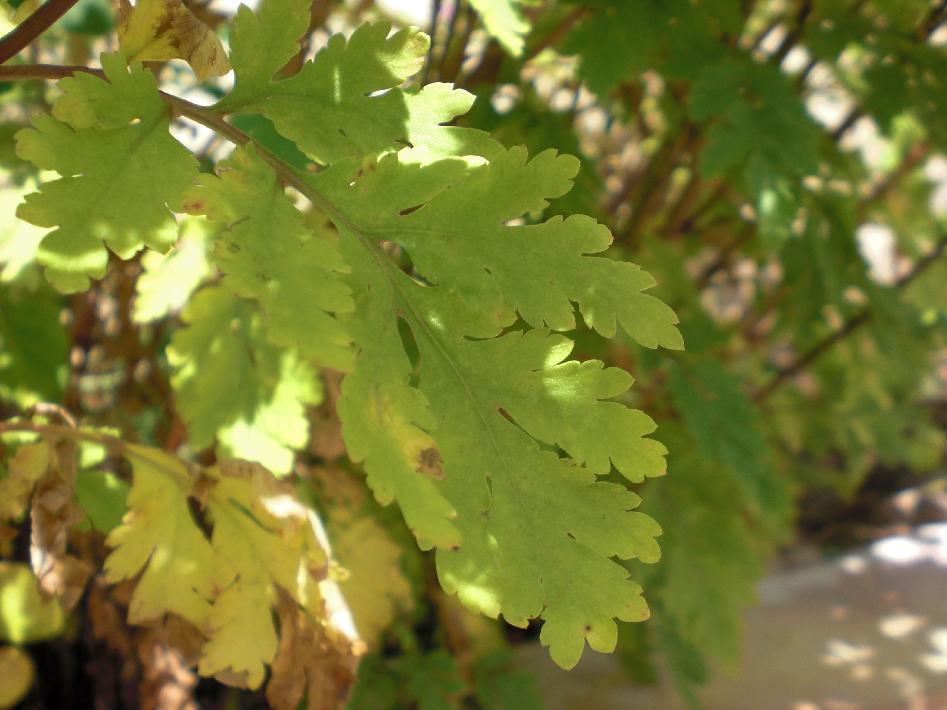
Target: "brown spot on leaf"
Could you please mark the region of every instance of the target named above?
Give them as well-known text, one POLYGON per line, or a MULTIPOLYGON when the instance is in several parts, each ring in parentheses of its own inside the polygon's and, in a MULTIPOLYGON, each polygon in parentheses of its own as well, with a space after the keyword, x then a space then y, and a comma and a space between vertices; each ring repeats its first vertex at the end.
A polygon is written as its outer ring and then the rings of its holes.
POLYGON ((418 470, 422 473, 438 480, 443 479, 444 475, 442 464, 443 460, 437 448, 432 446, 424 449, 420 452, 418 458, 419 468, 418 470))

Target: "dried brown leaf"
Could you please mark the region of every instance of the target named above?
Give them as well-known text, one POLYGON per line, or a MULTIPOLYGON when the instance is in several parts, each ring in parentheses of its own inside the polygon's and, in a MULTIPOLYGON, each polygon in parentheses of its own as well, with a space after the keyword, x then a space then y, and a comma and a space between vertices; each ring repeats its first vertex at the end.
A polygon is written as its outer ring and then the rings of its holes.
POLYGON ((76 446, 74 441, 66 439, 51 439, 46 442, 48 454, 45 470, 37 483, 32 500, 32 530, 30 551, 32 567, 42 591, 59 599, 64 609, 68 611, 74 607, 81 595, 92 568, 88 563, 68 552, 68 541, 71 528, 85 518, 75 501, 74 490, 76 471, 76 446))
POLYGON ((364 644, 341 628, 332 626, 331 595, 327 595, 327 616, 329 624, 318 623, 287 594, 281 590, 277 606, 280 629, 280 640, 277 654, 271 667, 271 676, 266 689, 266 698, 275 710, 295 710, 305 695, 307 710, 330 710, 343 706, 347 700, 354 684, 360 656, 364 653, 364 644))
MULTIPOLYGON (((145 710, 198 710, 193 691, 197 684, 197 675, 192 671, 188 656, 194 652, 194 639, 185 627, 172 622, 172 627, 162 626, 147 629, 138 636, 138 655, 142 664, 142 676, 140 688, 141 707, 145 710)), ((199 649, 199 639, 196 644, 199 649)))

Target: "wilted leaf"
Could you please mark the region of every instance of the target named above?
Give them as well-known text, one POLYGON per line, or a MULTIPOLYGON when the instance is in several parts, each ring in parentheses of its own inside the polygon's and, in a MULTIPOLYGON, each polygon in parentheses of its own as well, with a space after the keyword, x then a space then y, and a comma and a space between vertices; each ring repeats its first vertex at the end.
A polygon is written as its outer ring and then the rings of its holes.
POLYGON ((56 440, 48 440, 45 444, 48 450, 46 468, 35 489, 32 501, 32 530, 30 552, 32 567, 43 592, 58 598, 67 611, 77 603, 92 569, 88 563, 67 552, 69 534, 72 527, 85 519, 74 499, 74 490, 76 471, 76 443, 66 439, 56 440))
POLYGON ((280 627, 280 642, 278 652, 272 667, 272 675, 266 690, 266 698, 275 710, 296 710, 305 693, 307 710, 330 710, 344 705, 355 681, 358 659, 364 651, 362 643, 335 623, 330 611, 328 623, 318 623, 293 602, 285 592, 281 592, 277 608, 280 627))
POLYGON ((195 16, 181 0, 136 0, 134 7, 126 0, 121 0, 118 11, 118 35, 121 48, 130 60, 138 61, 183 59, 191 65, 200 80, 213 76, 222 76, 230 70, 230 64, 221 42, 209 27, 195 16))
POLYGON ((108 582, 138 578, 130 603, 129 621, 141 624, 176 613, 203 635, 198 664, 200 673, 240 687, 256 688, 263 682, 266 666, 273 663, 278 649, 290 644, 297 652, 293 664, 318 663, 304 654, 336 655, 354 668, 363 645, 355 632, 351 617, 335 582, 328 578, 329 562, 328 542, 316 515, 297 500, 293 488, 256 463, 230 460, 205 469, 190 468, 163 451, 125 444, 121 451, 134 467, 128 514, 106 541, 115 548, 104 564, 108 582), (280 624, 279 638, 273 620, 273 606, 288 620, 280 624), (290 635, 310 626, 323 631, 307 631, 300 639, 290 635), (203 515, 200 527, 194 516, 198 508, 203 515))

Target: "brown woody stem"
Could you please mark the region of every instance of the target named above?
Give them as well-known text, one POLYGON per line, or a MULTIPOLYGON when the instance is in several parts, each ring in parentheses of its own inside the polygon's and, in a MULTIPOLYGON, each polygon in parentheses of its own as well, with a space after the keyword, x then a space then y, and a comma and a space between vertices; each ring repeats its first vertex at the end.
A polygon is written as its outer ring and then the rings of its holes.
POLYGON ((68 11, 79 0, 48 0, 24 21, 0 39, 0 64, 4 63, 16 55, 30 44, 68 11))

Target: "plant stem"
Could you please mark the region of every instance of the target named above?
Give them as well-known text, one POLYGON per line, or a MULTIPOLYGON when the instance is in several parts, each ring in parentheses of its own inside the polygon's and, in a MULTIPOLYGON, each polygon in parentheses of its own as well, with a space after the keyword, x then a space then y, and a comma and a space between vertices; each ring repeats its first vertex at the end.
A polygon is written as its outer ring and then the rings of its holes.
POLYGON ((588 7, 579 7, 570 11, 549 33, 527 48, 523 58, 524 62, 533 58, 547 48, 555 45, 562 41, 569 33, 572 29, 585 15, 588 11, 588 7))
POLYGON ((79 0, 48 0, 24 21, 0 39, 0 64, 5 63, 30 44, 69 10, 79 0))
POLYGON ((25 432, 43 435, 52 435, 64 438, 103 445, 112 452, 121 452, 126 445, 124 441, 117 437, 97 431, 77 429, 71 426, 40 424, 28 421, 13 421, 11 422, 0 422, 0 434, 11 432, 25 432))
MULTIPOLYGON (((212 109, 195 104, 176 96, 160 91, 160 96, 176 115, 184 116, 213 130, 222 136, 239 145, 243 145, 250 141, 250 137, 225 121, 223 117, 212 109)), ((23 80, 62 79, 78 73, 88 73, 106 80, 103 70, 80 66, 48 65, 30 65, 0 66, 0 81, 23 80)))

